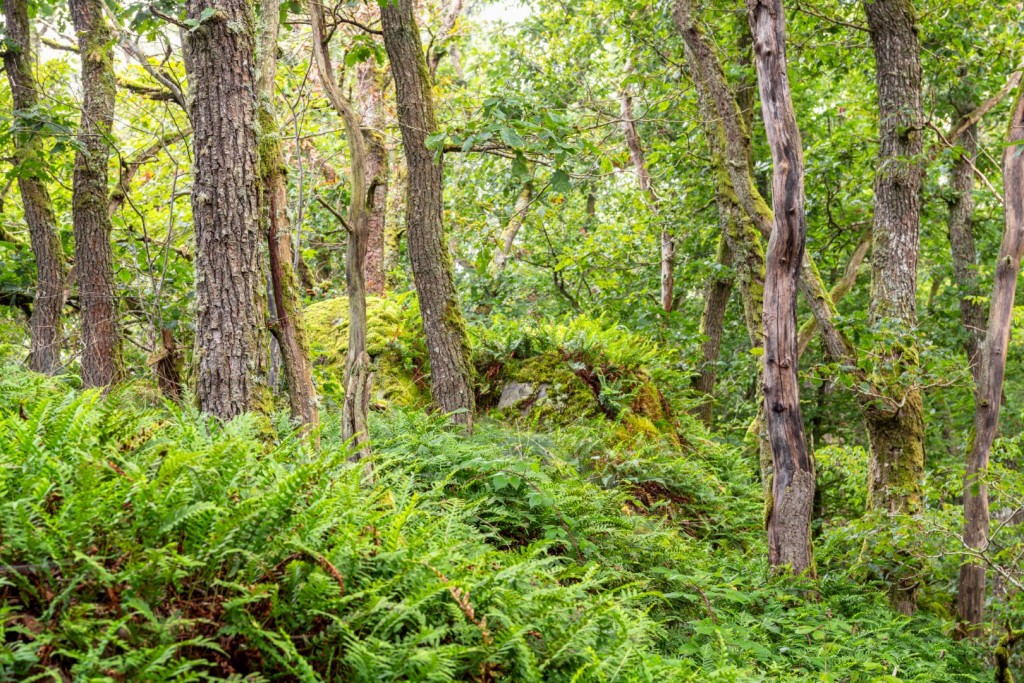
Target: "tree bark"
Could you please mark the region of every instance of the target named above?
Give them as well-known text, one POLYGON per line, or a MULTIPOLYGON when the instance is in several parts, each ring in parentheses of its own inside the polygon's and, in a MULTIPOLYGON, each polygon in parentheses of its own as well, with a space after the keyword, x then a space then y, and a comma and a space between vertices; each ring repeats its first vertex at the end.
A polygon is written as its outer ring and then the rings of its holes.
POLYGON ((343 97, 335 81, 327 47, 327 37, 320 0, 309 0, 314 56, 322 84, 332 105, 342 118, 346 132, 351 162, 351 200, 348 209, 346 263, 346 280, 349 311, 349 334, 344 381, 344 399, 342 421, 343 439, 351 442, 356 460, 369 455, 368 411, 373 377, 370 358, 366 350, 367 325, 365 267, 368 239, 368 220, 367 203, 373 199, 368 192, 366 180, 367 157, 361 122, 350 102, 343 97))
MULTIPOLYGON (((984 551, 988 543, 989 517, 987 485, 985 480, 992 444, 996 435, 1001 404, 1001 398, 1017 282, 1024 249, 1024 107, 1024 86, 1017 93, 1007 137, 1008 144, 1003 153, 1005 213, 1005 226, 996 267, 985 338, 981 353, 981 363, 975 395, 974 434, 968 457, 964 491, 964 543, 973 550, 984 551)), ((958 611, 962 632, 972 634, 978 631, 983 618, 986 581, 984 564, 973 558, 961 565, 959 580, 958 611)))
POLYGON ((194 136, 192 203, 196 238, 196 353, 197 394, 200 410, 226 420, 245 412, 265 409, 267 401, 266 374, 267 342, 264 299, 264 270, 261 247, 266 238, 259 226, 259 174, 254 29, 248 4, 243 0, 187 0, 187 18, 200 23, 185 35, 184 54, 191 95, 190 114, 194 136))
POLYGON ((382 132, 384 124, 384 105, 380 69, 372 58, 359 64, 356 71, 357 93, 366 156, 365 175, 371 187, 368 203, 367 233, 367 252, 365 262, 365 273, 366 287, 369 294, 383 296, 387 288, 385 266, 385 243, 387 202, 389 190, 388 152, 382 132))
POLYGON ((506 266, 517 236, 525 221, 533 196, 533 188, 532 181, 528 181, 523 187, 514 206, 510 217, 500 236, 497 250, 494 254, 491 266, 491 274, 495 276, 502 272, 506 266))
POLYGON ((705 302, 699 329, 703 342, 701 348, 702 359, 699 374, 694 378, 693 388, 706 397, 704 401, 697 409, 697 416, 709 430, 713 423, 714 411, 713 393, 717 374, 716 366, 719 356, 724 324, 724 318, 735 280, 730 269, 732 258, 725 235, 719 237, 716 259, 716 272, 708 282, 705 293, 705 302))
POLYGON ((431 368, 433 401, 440 410, 451 415, 454 422, 472 428, 474 403, 468 342, 463 316, 458 303, 450 257, 443 234, 442 163, 426 145, 426 137, 436 130, 433 100, 428 70, 413 13, 411 0, 395 0, 382 7, 382 29, 396 89, 398 115, 408 167, 407 236, 410 258, 422 315, 431 368))
POLYGON ((86 387, 105 387, 120 381, 124 373, 117 301, 115 289, 111 240, 112 225, 108 211, 108 162, 116 93, 111 31, 104 17, 102 0, 69 0, 69 8, 78 37, 83 97, 78 137, 80 147, 75 158, 72 201, 75 244, 75 262, 80 301, 82 350, 80 364, 81 379, 86 387))
MULTIPOLYGON (((658 216, 658 198, 653 189, 641 139, 636 127, 631 94, 628 87, 623 87, 620 92, 620 114, 624 136, 637 179, 638 186, 652 214, 658 216)), ((663 227, 660 233, 661 256, 660 261, 660 301, 662 309, 666 312, 672 312, 674 303, 674 281, 675 247, 674 239, 669 231, 663 227)), ((632 65, 627 63, 626 72, 632 72, 632 65)))
MULTIPOLYGON (((864 0, 864 5, 875 58, 879 113, 879 158, 874 187, 875 196, 872 255, 872 279, 869 321, 880 334, 872 352, 876 360, 875 385, 882 399, 866 403, 865 418, 870 440, 868 509, 892 515, 917 513, 920 509, 924 468, 924 428, 923 405, 918 386, 900 380, 917 375, 918 357, 914 335, 917 323, 916 303, 919 242, 923 112, 921 101, 921 80, 920 47, 911 0, 864 0)), ((911 559, 907 555, 904 569, 890 578, 893 607, 906 614, 916 610, 917 583, 911 559)))
POLYGON ((765 332, 763 373, 766 421, 773 459, 772 507, 767 520, 769 560, 773 567, 798 575, 815 574, 810 532, 815 486, 814 465, 806 443, 799 399, 796 299, 806 236, 806 217, 804 205, 804 164, 801 139, 790 92, 785 49, 785 17, 781 0, 746 0, 762 105, 762 115, 773 162, 773 209, 775 224, 767 249, 763 320, 765 332))
POLYGON ((959 290, 960 299, 959 304, 961 319, 966 334, 964 348, 975 385, 979 382, 980 359, 979 352, 986 324, 985 311, 979 300, 981 295, 977 270, 977 256, 973 231, 973 207, 974 169, 977 156, 977 124, 972 124, 950 142, 962 150, 954 160, 949 179, 950 188, 948 229, 955 281, 959 290))
POLYGON ((154 363, 159 388, 162 395, 173 401, 180 400, 182 391, 181 368, 182 359, 180 350, 177 346, 171 328, 161 328, 160 333, 161 349, 154 363))
MULTIPOLYGON (((19 190, 22 200, 36 266, 36 290, 29 324, 31 338, 28 365, 32 371, 55 375, 61 367, 62 324, 61 313, 64 303, 66 280, 66 266, 49 193, 36 165, 45 162, 44 138, 32 131, 19 129, 13 139, 19 190)), ((7 0, 3 3, 6 26, 6 44, 2 54, 4 67, 10 85, 13 118, 38 106, 39 94, 33 71, 34 57, 31 40, 31 31, 26 0, 7 0)))
POLYGON ((261 138, 259 142, 261 228, 267 239, 273 304, 271 329, 279 348, 288 391, 291 416, 310 430, 315 430, 320 420, 302 314, 302 303, 297 276, 293 267, 291 228, 288 215, 287 176, 275 106, 275 80, 280 19, 278 0, 260 0, 259 70, 257 80, 257 119, 261 138))

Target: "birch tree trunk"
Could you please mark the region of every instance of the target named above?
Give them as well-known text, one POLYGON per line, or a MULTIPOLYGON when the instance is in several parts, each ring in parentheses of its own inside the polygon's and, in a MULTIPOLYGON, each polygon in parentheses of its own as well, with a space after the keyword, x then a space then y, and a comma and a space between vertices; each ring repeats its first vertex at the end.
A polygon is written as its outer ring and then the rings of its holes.
MULTIPOLYGON (((51 200, 48 190, 36 168, 44 159, 44 139, 33 130, 20 130, 13 138, 17 178, 36 266, 36 288, 30 321, 31 338, 28 365, 31 370, 47 374, 56 374, 61 366, 62 327, 61 312, 63 308, 67 273, 51 200)), ((3 4, 6 27, 6 39, 2 53, 4 68, 11 90, 13 116, 30 111, 39 105, 39 93, 33 70, 35 56, 32 49, 31 30, 27 0, 6 0, 3 4)))
POLYGON ((259 142, 261 228, 267 239, 272 293, 271 330, 277 342, 287 385, 291 416, 312 431, 319 423, 319 415, 302 315, 302 304, 297 276, 293 267, 291 228, 288 215, 287 176, 275 106, 275 81, 280 17, 277 0, 260 0, 259 68, 257 82, 257 119, 261 138, 259 142))
POLYGON ((103 0, 69 0, 69 8, 78 38, 83 98, 78 137, 80 147, 75 158, 72 201, 75 244, 75 267, 78 283, 81 318, 82 349, 80 363, 81 378, 85 387, 105 387, 120 381, 124 373, 117 301, 115 291, 111 239, 112 225, 108 212, 108 163, 116 93, 116 84, 113 63, 113 36, 103 14, 103 0))
POLYGON ((194 140, 192 203, 196 237, 196 389, 200 410, 226 420, 248 411, 265 409, 268 398, 265 369, 267 353, 263 260, 261 248, 266 238, 259 226, 259 175, 254 28, 250 7, 244 0, 187 0, 187 17, 200 23, 185 35, 184 53, 191 97, 190 111, 194 140))
POLYGON ((382 7, 382 29, 395 83, 399 119, 408 170, 408 197, 406 211, 407 242, 422 315, 431 368, 432 397, 435 404, 441 411, 452 415, 453 421, 472 429, 474 402, 468 341, 464 321, 455 290, 451 259, 443 233, 443 174, 441 162, 426 145, 426 138, 436 130, 433 99, 428 71, 410 0, 395 0, 382 7))
MULTIPOLYGON (((981 360, 975 396, 974 435, 968 457, 964 491, 964 511, 965 523, 963 541, 971 549, 983 553, 988 542, 989 512, 987 486, 985 479, 992 445, 997 431, 1006 361, 1018 277, 1024 249, 1024 116, 1024 85, 1018 91, 1007 136, 1008 143, 1002 157, 1005 206, 1005 226, 996 267, 985 339, 981 351, 981 360)), ((982 621, 986 586, 985 566, 980 559, 972 558, 962 564, 960 570, 957 611, 963 633, 976 634, 982 621)))

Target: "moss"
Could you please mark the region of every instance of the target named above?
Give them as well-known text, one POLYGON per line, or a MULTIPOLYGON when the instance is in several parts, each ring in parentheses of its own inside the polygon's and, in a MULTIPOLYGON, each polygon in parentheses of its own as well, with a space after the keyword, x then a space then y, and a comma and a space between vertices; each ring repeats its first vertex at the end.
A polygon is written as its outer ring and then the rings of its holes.
POLYGON ((545 386, 544 395, 531 398, 528 405, 519 404, 500 411, 499 415, 504 418, 546 426, 567 424, 576 420, 596 417, 601 414, 600 407, 591 389, 575 374, 558 352, 548 352, 510 365, 506 370, 508 381, 532 384, 537 387, 545 386))
MULTIPOLYGON (((388 405, 423 406, 429 402, 429 396, 423 383, 425 361, 419 350, 422 345, 420 328, 411 324, 401 302, 395 299, 367 297, 367 352, 373 363, 374 376, 372 401, 375 407, 384 407, 388 405)), ((314 369, 322 385, 334 383, 341 394, 348 343, 348 297, 339 297, 318 302, 305 309, 304 321, 309 340, 314 369)))

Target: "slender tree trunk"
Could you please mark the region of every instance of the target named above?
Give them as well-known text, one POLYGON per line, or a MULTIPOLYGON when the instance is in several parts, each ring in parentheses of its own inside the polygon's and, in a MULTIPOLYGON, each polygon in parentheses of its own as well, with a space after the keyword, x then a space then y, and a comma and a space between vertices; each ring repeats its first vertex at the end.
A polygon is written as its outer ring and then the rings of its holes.
POLYGON ((454 422, 472 428, 474 401, 467 335, 455 288, 450 255, 443 234, 442 164, 426 145, 426 137, 436 130, 433 100, 429 76, 410 0, 395 0, 382 7, 382 28, 396 88, 398 115, 408 167, 407 235, 410 257, 422 315, 431 368, 433 400, 439 409, 452 415, 454 422))
POLYGON ((498 249, 494 254, 491 266, 491 274, 495 276, 503 271, 510 255, 516 238, 525 221, 533 196, 533 187, 532 182, 527 182, 520 193, 515 204, 511 215, 499 238, 498 249))
POLYGON ((394 154, 394 149, 389 166, 393 170, 386 205, 383 256, 383 265, 385 277, 385 288, 390 289, 400 285, 401 253, 401 242, 406 232, 405 219, 408 185, 408 175, 406 166, 401 155, 394 154))
POLYGON ((352 441, 356 460, 369 455, 368 411, 373 377, 370 358, 366 350, 367 322, 366 301, 365 266, 368 241, 368 221, 367 202, 373 200, 366 183, 367 158, 362 125, 350 102, 343 97, 335 80, 327 47, 327 37, 320 0, 310 0, 310 10, 314 56, 322 84, 332 105, 342 118, 345 127, 351 162, 351 198, 347 219, 346 279, 349 310, 349 336, 344 380, 345 388, 342 422, 343 439, 352 441))
POLYGON ((187 17, 199 25, 185 34, 184 53, 191 95, 190 116, 194 133, 195 160, 193 166, 192 203, 196 237, 196 352, 197 396, 200 410, 226 420, 245 412, 266 409, 266 330, 264 298, 264 267, 260 253, 267 236, 260 231, 258 190, 260 179, 258 148, 254 26, 249 6, 244 0, 187 0, 187 17))
MULTIPOLYGON (((1020 87, 1014 107, 1008 133, 1008 144, 1003 153, 1005 212, 1005 226, 996 267, 985 339, 981 351, 981 362, 975 396, 974 435, 968 457, 964 493, 964 544, 982 553, 988 544, 989 516, 987 485, 985 480, 991 448, 997 432, 1007 352, 1019 271, 1024 250, 1024 108, 1024 87, 1020 87)), ((962 564, 959 577, 958 612, 962 632, 972 634, 978 631, 983 618, 986 581, 984 564, 979 559, 972 558, 962 564)))
MULTIPOLYGON (((658 216, 658 199, 652 188, 651 179, 642 144, 635 121, 631 94, 629 88, 624 86, 620 93, 620 113, 624 135, 637 178, 638 186, 652 214, 658 216)), ((663 227, 660 234, 661 255, 660 264, 660 301, 662 309, 666 312, 672 312, 674 303, 674 281, 675 247, 674 239, 669 231, 663 227)), ((626 72, 629 73, 633 70, 631 64, 627 64, 626 72)))
POLYGON ((773 209, 775 225, 767 250, 763 321, 765 326, 764 381, 766 423, 773 456, 773 505, 767 521, 769 560, 773 567, 787 569, 797 575, 815 573, 810 533, 815 487, 814 465, 806 443, 799 399, 796 299, 806 236, 806 217, 804 205, 804 165, 801 141, 788 80, 785 46, 785 17, 781 0, 747 0, 747 5, 762 105, 762 114, 773 161, 773 209))
POLYGON ((73 215, 76 265, 81 313, 82 350, 80 367, 83 384, 88 387, 104 387, 120 381, 124 373, 118 309, 115 290, 111 239, 112 225, 108 212, 108 162, 116 93, 111 31, 104 17, 102 0, 69 0, 69 8, 78 37, 83 95, 78 139, 81 147, 76 154, 73 187, 73 215))
MULTIPOLYGON (((64 305, 66 273, 63 251, 49 193, 37 169, 38 164, 44 163, 44 139, 30 129, 19 129, 13 140, 18 183, 36 266, 36 289, 30 322, 31 341, 28 365, 31 370, 48 374, 56 374, 61 366, 60 355, 62 340, 61 311, 64 305)), ((2 52, 4 68, 11 88, 13 117, 29 112, 39 105, 39 93, 33 70, 34 59, 27 0, 6 0, 3 4, 6 24, 6 41, 2 52)))
POLYGON ((735 280, 730 269, 732 258, 725 235, 719 237, 716 260, 716 272, 709 281, 705 293, 705 303, 700 323, 700 333, 703 340, 701 351, 702 360, 699 374, 694 378, 693 388, 705 396, 705 401, 699 406, 697 416, 709 429, 713 422, 714 410, 713 395, 717 372, 716 367, 720 351, 725 315, 735 280))
POLYGON ((302 304, 297 276, 294 269, 288 208, 286 169, 275 107, 274 81, 276 72, 279 25, 278 0, 261 0, 259 47, 259 68, 257 80, 257 119, 261 138, 259 142, 261 226, 267 240, 274 311, 271 329, 279 347, 288 391, 291 416, 310 429, 315 429, 319 422, 317 401, 302 316, 302 304))
MULTIPOLYGON (((848 262, 842 277, 832 288, 828 293, 833 303, 837 303, 849 293, 856 281, 860 267, 871 245, 871 234, 866 234, 855 249, 848 262)), ((798 356, 802 355, 819 328, 818 318, 812 315, 800 327, 798 338, 798 356)))
POLYGON ((979 353, 986 322, 984 306, 979 300, 981 295, 977 270, 977 256, 973 232, 973 211, 974 167, 977 156, 977 124, 972 124, 950 142, 963 150, 955 158, 949 179, 950 187, 948 230, 955 278, 960 294, 960 313, 965 332, 964 349, 976 386, 979 380, 980 358, 979 353))
POLYGON ((158 386, 163 396, 173 401, 180 401, 182 388, 181 371, 181 353, 174 338, 172 329, 162 328, 160 332, 161 350, 155 364, 155 373, 157 377, 158 386))
MULTIPOLYGON (((387 287, 385 265, 385 237, 387 226, 387 203, 389 191, 389 176, 388 151, 383 133, 385 121, 383 79, 382 69, 375 60, 369 59, 356 66, 356 87, 358 111, 361 120, 366 156, 365 174, 370 186, 368 202, 367 251, 365 265, 366 288, 369 294, 383 296, 387 287)), ((363 18, 372 24, 380 15, 376 5, 368 5, 363 18)))

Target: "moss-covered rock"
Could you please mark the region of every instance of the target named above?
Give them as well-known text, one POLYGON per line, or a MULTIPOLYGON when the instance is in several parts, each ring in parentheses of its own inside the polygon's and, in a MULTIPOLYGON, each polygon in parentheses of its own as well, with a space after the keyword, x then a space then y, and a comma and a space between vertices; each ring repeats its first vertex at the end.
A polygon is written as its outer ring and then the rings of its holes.
POLYGON ((522 396, 521 400, 511 400, 507 391, 503 391, 506 399, 496 412, 500 418, 541 426, 565 424, 581 418, 591 418, 601 414, 600 407, 592 390, 578 377, 558 352, 549 352, 527 359, 510 362, 505 368, 505 387, 516 385, 529 385, 533 390, 519 392, 522 396))
MULTIPOLYGON (((421 331, 409 309, 410 304, 406 299, 396 298, 367 297, 367 352, 373 361, 374 375, 372 403, 374 407, 426 405, 430 400, 425 384, 425 364, 421 331)), ((345 362, 348 345, 348 297, 338 297, 314 303, 305 309, 304 320, 310 342, 313 365, 324 391, 342 393, 345 362)))

